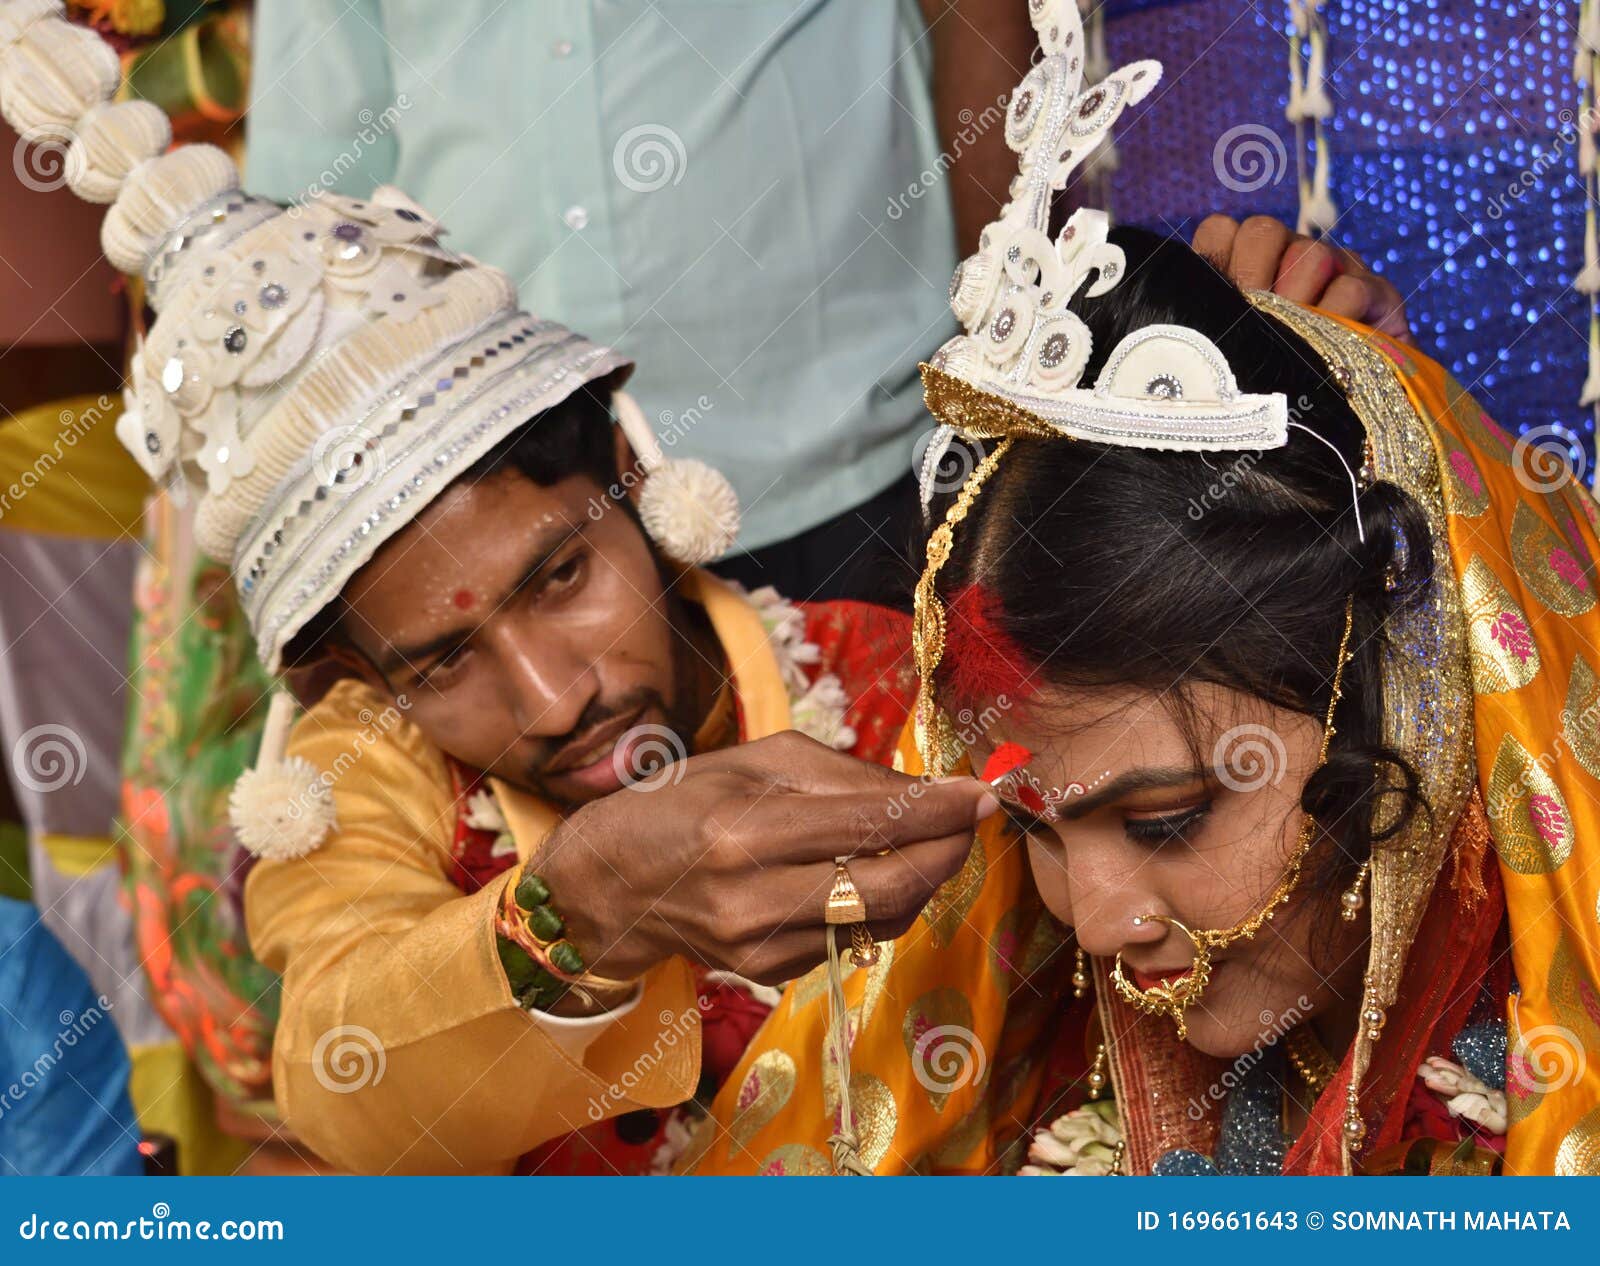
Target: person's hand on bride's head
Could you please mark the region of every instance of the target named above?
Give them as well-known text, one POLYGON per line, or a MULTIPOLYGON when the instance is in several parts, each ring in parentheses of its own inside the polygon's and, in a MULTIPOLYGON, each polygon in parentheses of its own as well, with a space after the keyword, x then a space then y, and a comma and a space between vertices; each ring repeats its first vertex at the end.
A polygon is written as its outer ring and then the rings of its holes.
POLYGON ((1244 290, 1268 290, 1294 302, 1368 324, 1408 344, 1413 342, 1402 296, 1394 285, 1376 274, 1357 254, 1328 240, 1311 238, 1268 216, 1251 216, 1241 223, 1226 215, 1214 213, 1202 222, 1193 237, 1193 248, 1244 290))

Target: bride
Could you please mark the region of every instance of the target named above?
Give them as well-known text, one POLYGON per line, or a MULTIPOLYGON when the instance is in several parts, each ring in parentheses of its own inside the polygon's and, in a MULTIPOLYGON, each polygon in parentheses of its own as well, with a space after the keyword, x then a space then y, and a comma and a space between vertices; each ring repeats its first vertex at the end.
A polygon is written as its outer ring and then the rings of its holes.
MULTIPOLYGON (((1263 296, 1247 299, 1183 244, 1119 229, 1128 277, 1112 294, 1077 305, 1098 349, 1152 324, 1188 327, 1218 347, 1246 393, 1292 400, 1284 445, 1232 453, 1182 452, 1038 435, 948 374, 929 368, 930 399, 956 392, 966 427, 990 437, 957 489, 938 497, 929 571, 919 592, 923 612, 941 610, 943 639, 921 636, 925 712, 901 741, 904 768, 939 775, 969 767, 999 779, 1010 814, 984 824, 966 870, 937 894, 920 925, 846 980, 852 1123, 863 1160, 878 1172, 1015 1170, 1031 1149, 1031 1168, 1127 1173, 1600 1172, 1600 1072, 1584 1056, 1600 1046, 1595 870, 1582 855, 1600 835, 1600 619, 1595 610, 1596 503, 1566 472, 1500 431, 1442 368, 1385 336, 1263 296)), ((699 1172, 828 1170, 828 1140, 842 1125, 822 976, 794 984, 715 1105, 720 1125, 699 1172)), ((1175 389, 1198 396, 1192 365, 1174 372, 1175 389)))
POLYGON ((1015 94, 1007 128, 1023 165, 1013 198, 951 288, 966 331, 923 368, 928 404, 952 447, 926 463, 927 565, 916 592, 917 712, 901 740, 899 765, 934 778, 970 769, 998 786, 1010 812, 984 822, 964 871, 938 892, 917 927, 830 986, 827 966, 795 983, 724 1087, 689 1167, 700 1173, 1600 1173, 1600 1017, 1600 947, 1594 841, 1600 840, 1600 617, 1595 607, 1596 504, 1562 463, 1501 431, 1444 369, 1383 333, 1263 295, 1240 293, 1189 247, 1079 212, 1054 241, 1044 235, 1049 190, 1069 171, 1073 120, 1137 101, 1153 79, 1144 62, 1080 93, 1069 61, 1073 5, 1037 4, 1046 56, 1015 94))

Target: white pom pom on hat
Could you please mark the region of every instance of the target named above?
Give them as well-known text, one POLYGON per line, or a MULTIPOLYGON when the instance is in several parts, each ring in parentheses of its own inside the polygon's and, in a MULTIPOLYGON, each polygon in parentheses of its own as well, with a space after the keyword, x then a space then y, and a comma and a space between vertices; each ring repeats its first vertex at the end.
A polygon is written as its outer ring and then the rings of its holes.
POLYGON ((739 503, 734 489, 721 472, 699 460, 666 458, 652 427, 635 400, 627 393, 618 389, 611 397, 618 421, 646 475, 639 502, 639 516, 650 536, 670 559, 688 565, 700 565, 721 558, 733 545, 739 529, 739 503))
POLYGON ((130 172, 102 226, 101 245, 106 256, 119 270, 130 273, 142 272, 148 258, 177 223, 208 200, 237 187, 238 171, 225 152, 208 144, 190 144, 138 163, 130 172))
POLYGON ((244 772, 236 781, 229 798, 230 819, 239 842, 251 853, 266 860, 291 860, 305 855, 317 848, 337 825, 332 797, 314 764, 302 757, 291 757, 275 762, 264 762, 244 772))
POLYGON ((284 751, 296 704, 288 693, 279 689, 272 697, 255 767, 244 772, 236 781, 229 797, 230 822, 240 843, 251 853, 265 860, 289 860, 304 856, 318 847, 338 825, 330 787, 317 767, 302 756, 287 757, 284 751))
POLYGON ((56 19, 48 10, 39 13, 39 6, 24 6, 11 29, 17 33, 0 53, 0 110, 16 130, 25 136, 40 130, 69 132, 92 106, 113 96, 121 80, 121 63, 115 51, 93 30, 56 19))

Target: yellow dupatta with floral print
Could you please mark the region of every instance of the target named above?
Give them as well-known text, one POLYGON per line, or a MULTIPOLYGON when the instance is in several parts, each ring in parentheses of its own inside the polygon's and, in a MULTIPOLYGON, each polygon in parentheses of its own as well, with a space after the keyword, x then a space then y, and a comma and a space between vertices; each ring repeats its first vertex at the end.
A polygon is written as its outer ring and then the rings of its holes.
MULTIPOLYGON (((1367 428, 1377 476, 1397 482, 1421 502, 1436 538, 1434 595, 1415 628, 1434 643, 1385 683, 1394 739, 1422 766, 1437 819, 1374 861, 1369 987, 1414 1036, 1406 1046, 1395 1033, 1350 1048, 1285 1172, 1360 1172, 1366 1153, 1340 1155, 1337 1106, 1352 1078, 1362 1087, 1371 1148, 1403 1139, 1405 1096, 1422 1055, 1445 1052, 1465 1007, 1405 968, 1430 952, 1477 954, 1479 975, 1490 969, 1489 939, 1456 930, 1507 921, 1516 986, 1507 1000, 1509 1133, 1505 1173, 1600 1174, 1600 1058, 1600 967, 1600 611, 1596 607, 1599 510, 1587 491, 1541 466, 1538 450, 1518 448, 1440 365, 1363 327, 1253 296, 1323 356, 1367 428)), ((1104 986, 1093 1002, 1075 1003, 1065 985, 1072 966, 1062 931, 1040 906, 1020 843, 999 819, 987 821, 962 872, 940 889, 917 925, 866 970, 853 970, 843 982, 852 1038, 851 1094, 864 1161, 878 1173, 1009 1173, 1040 1114, 1045 1053, 1063 1030, 1094 1031, 1107 1045, 1130 1173, 1144 1172, 1169 1147, 1211 1147, 1218 1121, 1182 1108, 1226 1066, 1171 1043, 1170 1030, 1129 1012, 1104 986)), ((722 1091, 687 1168, 699 1173, 830 1173, 827 1140, 836 1127, 837 1093, 828 1058, 826 981, 821 968, 793 984, 722 1091)), ((908 724, 896 764, 912 774, 922 770, 908 724)), ((1103 986, 1108 964, 1095 962, 1093 976, 1103 986)))

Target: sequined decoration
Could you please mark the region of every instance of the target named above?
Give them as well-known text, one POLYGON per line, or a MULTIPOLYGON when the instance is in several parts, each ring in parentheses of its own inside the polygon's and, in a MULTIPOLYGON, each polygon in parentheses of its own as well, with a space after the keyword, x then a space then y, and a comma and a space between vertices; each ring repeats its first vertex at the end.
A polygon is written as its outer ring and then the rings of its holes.
POLYGON ((1461 1030, 1452 1043, 1452 1052, 1459 1063, 1470 1073, 1491 1088, 1504 1090, 1506 1082, 1507 1036, 1504 1022, 1497 1020, 1474 1025, 1461 1030))
MULTIPOLYGON (((1588 302, 1569 283, 1583 261, 1584 189, 1578 177, 1571 45, 1578 4, 1530 4, 1523 0, 1344 0, 1325 9, 1329 27, 1328 90, 1338 107, 1327 125, 1332 145, 1332 196, 1341 213, 1334 237, 1367 258, 1407 296, 1407 311, 1418 342, 1453 370, 1496 419, 1515 434, 1556 423, 1579 436, 1593 474, 1594 426, 1590 411, 1577 404, 1585 373, 1588 302)), ((1261 211, 1294 223, 1298 204, 1284 62, 1288 23, 1284 4, 1237 6, 1194 0, 1123 0, 1106 6, 1107 41, 1112 64, 1138 56, 1157 56, 1173 69, 1152 120, 1126 119, 1117 141, 1121 164, 1113 183, 1121 218, 1165 231, 1189 232, 1211 211, 1240 217, 1261 211), (1213 144, 1241 121, 1270 126, 1284 145, 1284 160, 1259 177, 1223 184, 1213 168, 1213 144), (1195 143, 1177 148, 1154 118, 1182 117, 1195 143)))
POLYGON ((1282 1052, 1275 1044, 1251 1064, 1228 1095, 1214 1160, 1192 1149, 1172 1149, 1158 1158, 1151 1171, 1154 1176, 1175 1177, 1225 1175, 1248 1176, 1271 1176, 1281 1174, 1289 1143, 1281 1125, 1284 1087, 1290 1076, 1282 1052))

